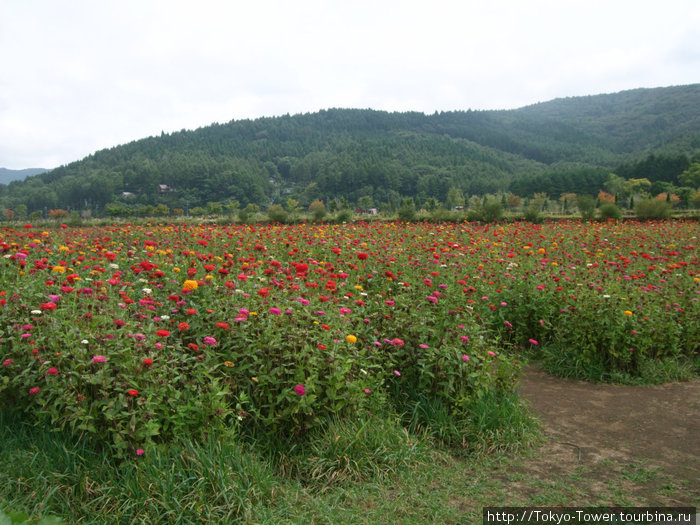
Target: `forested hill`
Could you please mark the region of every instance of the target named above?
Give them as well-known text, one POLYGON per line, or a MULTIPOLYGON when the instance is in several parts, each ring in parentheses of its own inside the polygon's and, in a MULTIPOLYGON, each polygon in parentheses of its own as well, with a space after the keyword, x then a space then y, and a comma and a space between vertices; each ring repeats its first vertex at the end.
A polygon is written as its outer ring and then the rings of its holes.
POLYGON ((631 90, 615 94, 559 99, 508 111, 453 111, 427 115, 415 112, 393 113, 363 109, 330 109, 315 113, 234 121, 152 137, 97 152, 84 159, 22 181, 0 186, 0 204, 9 209, 24 204, 29 211, 59 208, 102 210, 108 203, 164 205, 182 208, 229 201, 267 206, 293 197, 305 206, 316 199, 342 198, 351 203, 368 196, 376 205, 409 196, 420 202, 430 197, 444 203, 450 188, 459 188, 465 196, 509 191, 524 197, 542 191, 554 198, 565 192, 598 193, 611 171, 628 178, 647 177, 659 187, 680 185, 678 177, 700 153, 700 84, 686 86, 631 90))

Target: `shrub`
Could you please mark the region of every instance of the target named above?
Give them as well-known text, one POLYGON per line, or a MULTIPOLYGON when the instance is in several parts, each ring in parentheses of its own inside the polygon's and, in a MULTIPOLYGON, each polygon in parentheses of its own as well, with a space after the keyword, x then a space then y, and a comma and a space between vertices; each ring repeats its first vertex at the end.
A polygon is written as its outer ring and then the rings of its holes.
POLYGON ((287 222, 288 218, 288 214, 280 204, 276 204, 271 206, 270 206, 267 212, 269 218, 271 222, 275 222, 283 224, 287 222))
POLYGON ((620 219, 622 215, 621 210, 613 203, 606 203, 601 206, 600 211, 600 217, 608 219, 620 219))
POLYGON ((635 206, 635 213, 638 218, 643 219, 652 219, 656 220, 660 219, 669 218, 671 211, 671 207, 669 203, 663 200, 655 199, 646 199, 638 202, 635 206))

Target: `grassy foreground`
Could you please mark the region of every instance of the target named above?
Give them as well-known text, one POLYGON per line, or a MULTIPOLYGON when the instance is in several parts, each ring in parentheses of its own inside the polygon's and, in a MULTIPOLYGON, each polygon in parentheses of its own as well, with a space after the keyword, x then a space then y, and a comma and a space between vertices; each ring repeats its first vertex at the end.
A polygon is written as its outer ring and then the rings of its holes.
MULTIPOLYGON (((653 503, 638 488, 654 484, 667 498, 693 502, 692 489, 667 478, 652 466, 612 462, 578 467, 566 475, 554 476, 538 467, 539 444, 543 442, 539 429, 523 412, 512 411, 511 423, 519 430, 503 437, 499 449, 464 454, 441 446, 420 428, 410 432, 389 417, 370 418, 361 425, 329 425, 310 443, 308 450, 266 454, 235 436, 215 435, 202 442, 179 441, 140 457, 138 462, 115 460, 89 443, 39 429, 14 412, 5 409, 0 414, 0 506, 8 515, 0 514, 0 523, 11 523, 7 517, 13 511, 18 523, 72 523, 91 524, 118 523, 243 523, 268 524, 358 523, 447 524, 480 523, 483 506, 516 505, 557 506, 585 500, 586 505, 644 505, 653 503)), ((488 424, 481 429, 483 435, 489 434, 488 424)))

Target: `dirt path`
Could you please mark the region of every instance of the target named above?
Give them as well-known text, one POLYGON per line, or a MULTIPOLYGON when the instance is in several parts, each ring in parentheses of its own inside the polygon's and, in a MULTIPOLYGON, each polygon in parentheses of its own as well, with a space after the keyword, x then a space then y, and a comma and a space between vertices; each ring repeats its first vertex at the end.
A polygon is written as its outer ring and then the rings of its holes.
MULTIPOLYGON (((533 458, 528 459, 521 467, 533 474, 552 479, 563 478, 573 483, 581 482, 581 489, 574 504, 592 504, 698 505, 700 501, 700 380, 654 386, 632 386, 593 384, 551 376, 536 367, 529 367, 521 380, 521 394, 530 404, 532 410, 543 422, 546 441, 533 458), (629 500, 631 493, 635 501, 615 501, 616 497, 629 500)), ((521 489, 527 491, 529 487, 524 484, 521 489)))

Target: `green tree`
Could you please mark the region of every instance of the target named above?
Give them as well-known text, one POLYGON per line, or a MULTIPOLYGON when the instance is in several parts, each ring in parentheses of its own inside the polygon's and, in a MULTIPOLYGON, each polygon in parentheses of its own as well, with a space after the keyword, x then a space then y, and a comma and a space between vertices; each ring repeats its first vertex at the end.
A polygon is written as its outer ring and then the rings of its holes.
POLYGON ((689 168, 679 175, 678 180, 682 185, 690 187, 694 189, 700 188, 700 162, 694 162, 689 168))
POLYGON ((415 203, 412 197, 405 197, 402 201, 400 206, 398 210, 398 216, 400 220, 407 221, 411 221, 415 219, 416 213, 416 208, 415 203))
POLYGON ((459 206, 465 206, 465 198, 463 193, 461 189, 457 187, 453 186, 449 188, 447 193, 446 202, 448 209, 452 210, 459 206))
POLYGON ((595 214, 596 206, 596 202, 595 198, 590 195, 581 194, 577 198, 577 204, 580 214, 583 219, 590 219, 594 218, 595 214))
POLYGON ((286 199, 285 208, 286 210, 293 219, 297 216, 300 210, 299 201, 290 197, 286 199))
POLYGON ((326 215, 326 208, 322 200, 314 200, 309 206, 309 210, 312 215, 313 221, 321 221, 326 215))

